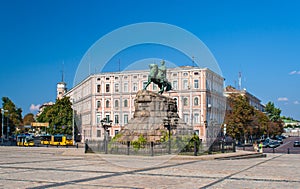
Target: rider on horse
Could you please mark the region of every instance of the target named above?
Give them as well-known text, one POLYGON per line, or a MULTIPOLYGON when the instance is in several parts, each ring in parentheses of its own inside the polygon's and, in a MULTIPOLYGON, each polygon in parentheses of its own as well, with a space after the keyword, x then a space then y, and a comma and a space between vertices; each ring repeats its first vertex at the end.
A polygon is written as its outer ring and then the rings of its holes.
POLYGON ((166 69, 165 62, 164 59, 161 63, 161 66, 159 67, 155 64, 151 64, 149 65, 150 69, 150 72, 148 78, 148 82, 144 88, 145 91, 147 87, 151 82, 157 84, 160 89, 159 93, 161 94, 165 91, 163 90, 168 91, 172 89, 171 84, 167 79, 166 76, 166 69), (165 89, 166 86, 166 90, 165 89))

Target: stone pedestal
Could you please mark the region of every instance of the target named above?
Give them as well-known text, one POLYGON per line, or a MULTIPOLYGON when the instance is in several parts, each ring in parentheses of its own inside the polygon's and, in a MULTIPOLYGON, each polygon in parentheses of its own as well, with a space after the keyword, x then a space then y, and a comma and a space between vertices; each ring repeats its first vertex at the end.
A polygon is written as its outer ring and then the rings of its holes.
POLYGON ((121 129, 120 134, 118 141, 122 142, 129 141, 136 141, 141 135, 147 142, 152 142, 156 143, 162 140, 168 131, 167 123, 169 123, 171 132, 172 134, 172 138, 185 136, 187 137, 192 136, 193 132, 193 128, 182 121, 179 117, 177 111, 177 105, 175 100, 171 98, 146 90, 142 90, 137 93, 135 101, 135 110, 134 114, 133 119, 129 120, 128 124, 121 129))

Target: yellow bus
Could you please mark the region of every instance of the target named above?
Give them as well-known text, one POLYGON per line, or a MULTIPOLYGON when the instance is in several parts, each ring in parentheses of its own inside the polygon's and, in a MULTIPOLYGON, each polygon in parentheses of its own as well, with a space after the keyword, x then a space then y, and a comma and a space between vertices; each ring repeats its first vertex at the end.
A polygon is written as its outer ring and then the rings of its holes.
POLYGON ((33 138, 30 136, 28 136, 24 134, 19 134, 21 135, 17 135, 17 146, 34 146, 35 144, 33 138))
POLYGON ((66 145, 70 146, 75 145, 73 143, 73 139, 71 135, 67 135, 66 138, 66 145))
POLYGON ((61 134, 55 134, 57 135, 52 135, 51 138, 50 145, 60 146, 64 146, 67 145, 66 138, 67 137, 61 134))
POLYGON ((51 135, 43 135, 39 138, 41 139, 41 144, 46 145, 50 145, 51 139, 51 135))

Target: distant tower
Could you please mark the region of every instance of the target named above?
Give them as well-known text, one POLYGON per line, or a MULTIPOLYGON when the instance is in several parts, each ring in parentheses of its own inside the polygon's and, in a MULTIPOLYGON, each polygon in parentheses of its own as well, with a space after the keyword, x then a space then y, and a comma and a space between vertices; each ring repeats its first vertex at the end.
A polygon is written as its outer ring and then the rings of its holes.
POLYGON ((64 72, 62 69, 62 81, 58 83, 57 84, 57 99, 62 99, 65 94, 67 91, 66 85, 67 85, 64 81, 64 72))

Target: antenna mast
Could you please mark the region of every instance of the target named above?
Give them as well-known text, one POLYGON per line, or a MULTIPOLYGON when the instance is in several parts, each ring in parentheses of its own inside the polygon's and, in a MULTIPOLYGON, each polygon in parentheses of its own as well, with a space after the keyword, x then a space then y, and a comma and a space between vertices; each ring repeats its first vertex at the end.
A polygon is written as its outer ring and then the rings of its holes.
POLYGON ((242 88, 242 74, 243 73, 239 72, 239 76, 238 81, 239 81, 238 85, 238 89, 241 90, 242 88))

